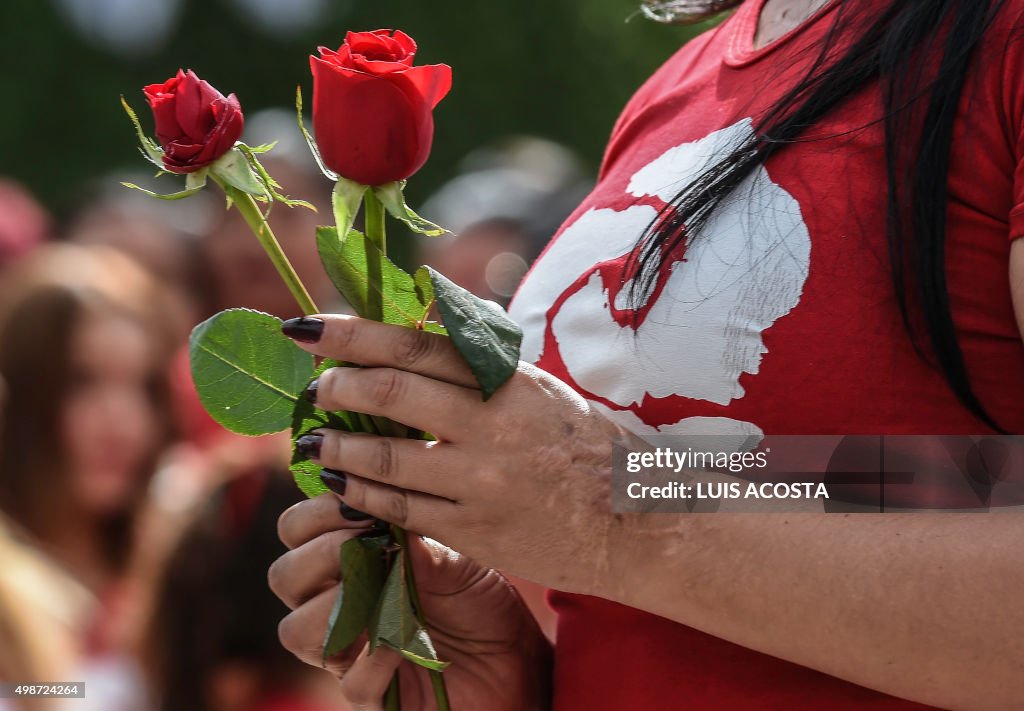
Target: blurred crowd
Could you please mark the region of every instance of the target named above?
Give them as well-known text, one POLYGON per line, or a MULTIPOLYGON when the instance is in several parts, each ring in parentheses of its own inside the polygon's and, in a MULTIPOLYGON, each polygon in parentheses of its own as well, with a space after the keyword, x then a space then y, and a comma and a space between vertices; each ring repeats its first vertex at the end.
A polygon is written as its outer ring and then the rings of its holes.
MULTIPOLYGON (((163 203, 120 187, 121 175, 98 178, 70 219, 57 222, 18 184, 0 178, 0 682, 85 681, 85 700, 0 699, 0 711, 72 708, 111 711, 315 711, 339 708, 328 676, 298 663, 278 645, 275 627, 286 611, 266 587, 266 569, 282 551, 274 526, 279 513, 301 498, 287 471, 288 436, 242 438, 221 430, 203 411, 190 382, 186 341, 191 327, 224 307, 248 306, 285 318, 299 314, 245 222, 212 189, 183 203, 163 203)), ((427 262, 476 293, 505 304, 541 248, 589 187, 573 154, 545 140, 519 136, 469 155, 457 176, 422 205, 424 215, 453 229, 454 236, 416 242, 415 263, 427 262)), ((265 162, 288 193, 319 205, 321 212, 275 207, 270 222, 315 300, 328 310, 346 310, 319 266, 312 234, 327 210, 330 185, 313 168, 304 146, 283 142, 265 162)), ((291 113, 268 111, 250 118, 246 138, 251 143, 293 134, 291 113)), ((541 615, 537 591, 526 591, 541 615)))

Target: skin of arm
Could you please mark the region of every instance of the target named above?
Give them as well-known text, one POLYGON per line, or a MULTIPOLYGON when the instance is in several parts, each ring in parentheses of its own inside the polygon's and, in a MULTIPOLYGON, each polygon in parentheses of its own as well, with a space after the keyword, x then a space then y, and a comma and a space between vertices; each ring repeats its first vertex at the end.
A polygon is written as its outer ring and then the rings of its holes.
MULTIPOLYGON (((677 517, 632 517, 615 522, 607 539, 620 542, 618 558, 629 571, 619 579, 648 580, 651 584, 608 591, 610 596, 626 604, 672 619, 734 642, 869 687, 922 702, 953 709, 1016 709, 1024 698, 1024 606, 1019 602, 1024 586, 1024 517, 1019 514, 924 514, 879 515, 786 514, 677 517)), ((1010 281, 1018 323, 1024 335, 1024 240, 1016 240, 1011 248, 1010 281)))

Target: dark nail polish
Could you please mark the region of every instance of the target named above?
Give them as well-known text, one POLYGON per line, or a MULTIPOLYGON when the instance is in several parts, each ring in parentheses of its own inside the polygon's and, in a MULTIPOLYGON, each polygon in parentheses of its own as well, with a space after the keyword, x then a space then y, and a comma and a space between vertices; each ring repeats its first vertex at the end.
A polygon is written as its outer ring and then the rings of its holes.
POLYGON ((319 384, 319 377, 310 382, 304 392, 304 396, 309 402, 315 403, 317 399, 317 395, 319 384))
POLYGON ((323 441, 323 435, 317 434, 307 434, 300 437, 296 440, 296 448, 299 454, 308 458, 313 459, 319 458, 320 453, 323 441))
POLYGON ((281 330, 285 335, 294 340, 306 343, 316 343, 321 339, 324 328, 324 320, 317 318, 301 317, 287 320, 282 323, 281 330))
POLYGON ((340 505, 340 512, 342 517, 351 522, 360 522, 372 519, 374 517, 369 514, 357 510, 342 502, 340 505))
POLYGON ((320 473, 320 478, 326 487, 336 494, 341 495, 345 494, 347 482, 347 473, 329 469, 322 469, 320 473))

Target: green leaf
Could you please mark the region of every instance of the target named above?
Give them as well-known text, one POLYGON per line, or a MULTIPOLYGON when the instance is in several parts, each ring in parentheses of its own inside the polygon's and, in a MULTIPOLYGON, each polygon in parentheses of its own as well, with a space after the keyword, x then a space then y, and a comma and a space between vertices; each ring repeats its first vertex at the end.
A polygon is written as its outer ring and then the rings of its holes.
POLYGON ((339 653, 354 643, 368 627, 375 611, 387 578, 386 558, 390 539, 388 535, 353 538, 343 543, 340 548, 340 560, 343 579, 328 621, 328 630, 325 637, 322 655, 324 661, 339 653))
POLYGON ((448 663, 440 661, 427 631, 420 623, 413 610, 406 580, 405 550, 400 550, 395 558, 369 627, 370 649, 374 650, 383 644, 399 652, 408 660, 426 668, 440 671, 447 667, 448 663))
POLYGON ((338 177, 332 192, 332 206, 334 214, 335 226, 339 235, 346 235, 351 230, 367 187, 353 181, 338 177))
POLYGON ((402 183, 393 182, 372 188, 375 194, 391 215, 406 224, 412 231, 429 236, 440 236, 446 234, 447 230, 421 217, 408 207, 405 201, 402 183))
POLYGON ((313 358, 280 332, 281 320, 267 314, 247 309, 232 309, 221 312, 200 324, 193 330, 190 339, 190 356, 192 376, 201 401, 209 414, 224 427, 236 433, 253 436, 278 432, 290 426, 297 395, 309 381, 314 371, 313 358))
POLYGON ((320 227, 317 231, 317 243, 319 252, 326 271, 339 292, 352 306, 360 317, 366 318, 370 316, 368 307, 371 292, 380 294, 383 308, 383 322, 438 332, 444 332, 437 324, 430 324, 426 320, 433 298, 433 285, 426 291, 407 273, 381 254, 379 248, 368 240, 358 230, 350 230, 345 240, 339 240, 337 231, 330 227, 320 227), (379 286, 371 283, 367 276, 367 265, 369 259, 381 261, 381 282, 379 286))
POLYGON ((314 139, 305 127, 302 113, 303 105, 301 90, 301 86, 298 86, 296 92, 296 105, 298 126, 318 166, 323 174, 331 181, 337 181, 339 178, 338 174, 328 168, 323 161, 317 145, 314 139))
MULTIPOLYGON (((300 437, 320 428, 327 428, 351 432, 362 431, 357 415, 344 411, 328 412, 315 407, 306 397, 299 397, 295 403, 292 418, 291 436, 293 445, 291 462, 289 468, 298 487, 307 497, 312 498, 329 492, 320 479, 321 466, 311 461, 295 448, 294 443, 300 437)), ((325 359, 313 373, 313 377, 318 377, 325 369, 344 365, 331 359, 325 359)))
POLYGON ((426 269, 432 282, 442 320, 456 348, 467 362, 481 388, 484 400, 489 399, 515 372, 518 366, 520 348, 523 334, 519 327, 498 304, 480 298, 454 283, 430 267, 421 267, 416 276, 426 269))

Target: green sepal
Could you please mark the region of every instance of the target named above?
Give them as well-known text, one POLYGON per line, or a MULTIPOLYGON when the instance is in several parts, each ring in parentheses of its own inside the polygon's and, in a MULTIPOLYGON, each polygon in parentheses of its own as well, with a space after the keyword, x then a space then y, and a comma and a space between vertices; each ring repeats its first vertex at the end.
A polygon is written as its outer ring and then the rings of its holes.
POLYGON ((341 652, 355 642, 363 632, 367 630, 387 579, 387 558, 391 541, 388 535, 362 536, 348 540, 340 546, 339 555, 343 581, 339 588, 328 622, 328 627, 323 646, 322 661, 326 662, 331 657, 341 652))
POLYGON ((440 236, 446 234, 447 230, 423 218, 417 214, 406 204, 403 191, 404 182, 392 182, 372 188, 376 196, 392 216, 403 222, 413 231, 428 236, 440 236))
POLYGON ((332 227, 319 227, 317 231, 317 245, 325 270, 342 297, 348 301, 359 316, 367 318, 370 312, 369 303, 374 294, 379 295, 384 322, 437 333, 446 333, 442 325, 426 320, 434 300, 433 285, 428 277, 417 280, 381 254, 379 248, 373 244, 358 230, 350 230, 344 240, 339 240, 337 230, 332 227), (380 284, 373 283, 367 276, 367 265, 371 262, 381 264, 380 284))
POLYGON ((281 320, 268 314, 247 309, 231 309, 219 313, 195 327, 190 336, 189 349, 192 377, 200 399, 208 413, 226 429, 243 435, 256 436, 278 432, 289 428, 299 393, 310 380, 314 371, 313 357, 281 333, 281 320))
POLYGON ((178 200, 190 197, 198 193, 205 187, 208 177, 208 169, 205 168, 198 171, 186 175, 185 189, 174 193, 166 194, 162 194, 151 191, 129 182, 121 182, 123 186, 139 191, 147 195, 158 199, 171 201, 178 200))
POLYGON ((246 144, 238 143, 239 147, 243 146, 250 152, 256 154, 262 154, 267 153, 275 148, 279 141, 276 140, 269 143, 262 144, 255 146, 247 146, 246 144))
POLYGON ((273 200, 281 203, 290 208, 303 207, 318 213, 317 207, 306 201, 293 199, 280 192, 281 186, 269 173, 258 159, 257 154, 266 153, 276 145, 276 141, 272 143, 253 147, 240 142, 235 145, 245 156, 256 177, 263 185, 268 195, 272 196, 273 200))
POLYGON ((315 161, 323 174, 332 182, 336 182, 340 176, 336 173, 328 168, 324 163, 318 147, 313 137, 305 127, 302 112, 303 106, 301 86, 297 86, 296 95, 296 106, 298 126, 313 156, 315 161))
POLYGON ((156 142, 146 136, 136 113, 127 102, 125 98, 121 95, 121 103, 129 117, 136 131, 140 144, 140 148, 143 154, 149 161, 162 170, 164 170, 162 155, 162 151, 156 142))
POLYGON ((254 171, 245 153, 240 150, 232 148, 211 165, 210 169, 214 177, 235 188, 252 196, 262 202, 268 202, 272 197, 267 186, 254 171))
POLYGON ((369 625, 369 641, 371 652, 383 644, 399 652, 409 661, 432 670, 443 671, 450 663, 440 661, 427 631, 420 623, 413 609, 406 579, 406 551, 399 550, 393 562, 376 609, 369 625))
POLYGON ((428 274, 433 287, 442 321, 456 348, 466 361, 480 386, 485 402, 517 371, 523 334, 520 328, 497 303, 482 299, 451 281, 428 265, 418 269, 417 278, 422 281, 424 273, 428 274))
POLYGON ((364 195, 368 187, 344 178, 338 178, 332 191, 332 205, 336 228, 339 235, 346 235, 351 230, 364 195))

